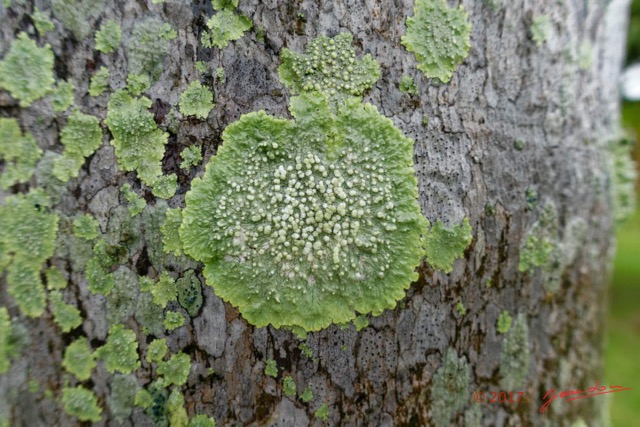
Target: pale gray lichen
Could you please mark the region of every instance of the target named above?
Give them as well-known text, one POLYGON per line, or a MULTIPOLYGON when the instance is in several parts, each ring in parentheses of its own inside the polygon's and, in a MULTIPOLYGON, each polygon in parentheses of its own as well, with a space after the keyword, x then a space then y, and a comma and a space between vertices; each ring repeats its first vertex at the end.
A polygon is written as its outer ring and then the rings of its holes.
POLYGON ((537 46, 542 46, 547 39, 551 30, 551 21, 548 15, 539 15, 534 17, 531 25, 531 36, 533 40, 537 46))
POLYGON ((132 74, 148 74, 153 81, 158 78, 163 69, 163 62, 165 55, 169 52, 170 41, 176 38, 177 34, 168 23, 164 23, 158 18, 152 17, 140 22, 133 28, 131 36, 126 45, 126 51, 128 62, 128 71, 132 74))
POLYGON ((120 44, 122 35, 121 29, 119 24, 112 20, 109 20, 101 25, 100 29, 96 32, 95 39, 95 46, 96 50, 106 53, 111 53, 115 51, 120 44))
POLYGON ((465 357, 459 357, 453 348, 449 348, 444 356, 442 366, 434 373, 431 389, 431 394, 432 404, 430 413, 432 421, 436 427, 445 426, 450 426, 452 417, 466 406, 469 400, 469 392, 468 385, 470 378, 470 367, 465 357))
POLYGON ((530 361, 530 355, 529 332, 526 318, 524 314, 520 313, 517 317, 510 330, 503 342, 502 351, 500 355, 500 368, 501 386, 506 390, 515 390, 523 385, 528 373, 530 361))
POLYGON ((64 26, 72 32, 77 40, 80 41, 88 36, 93 29, 94 21, 101 15, 106 3, 102 0, 52 0, 52 6, 55 16, 62 22, 64 26))

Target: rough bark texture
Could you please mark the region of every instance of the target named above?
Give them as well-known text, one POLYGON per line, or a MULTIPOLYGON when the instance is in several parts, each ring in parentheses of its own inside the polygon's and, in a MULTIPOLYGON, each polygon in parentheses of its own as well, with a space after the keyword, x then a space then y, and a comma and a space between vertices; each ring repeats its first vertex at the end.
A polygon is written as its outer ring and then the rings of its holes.
MULTIPOLYGON (((205 144, 205 161, 216 152, 222 130, 242 114, 262 109, 287 118, 288 94, 277 78, 278 56, 284 46, 299 52, 315 36, 350 31, 360 52, 372 54, 380 63, 383 76, 366 98, 415 141, 415 165, 423 213, 430 220, 454 224, 469 216, 475 236, 464 260, 457 261, 450 275, 426 267, 397 308, 373 319, 362 331, 334 326, 307 337, 314 358, 306 358, 297 347, 301 341, 288 331, 252 327, 208 286, 203 286, 205 302, 199 314, 167 337, 171 350, 189 353, 193 365, 185 391, 188 414, 212 414, 219 425, 324 425, 312 414, 323 403, 329 404, 329 425, 429 425, 431 404, 438 398, 429 386, 449 347, 466 358, 471 367, 469 390, 501 391, 499 368, 504 335, 496 333, 495 324, 501 311, 524 314, 528 322, 531 357, 521 405, 488 403, 481 406, 483 426, 569 425, 581 417, 592 426, 603 426, 603 397, 553 405, 548 413, 538 413, 546 389, 586 388, 603 379, 602 358, 606 289, 613 237, 604 146, 618 128, 617 83, 626 26, 626 0, 462 1, 472 23, 471 52, 448 84, 435 84, 416 69, 415 58, 400 45, 405 18, 412 14, 413 0, 267 1, 241 0, 239 10, 253 20, 255 28, 223 50, 202 48, 198 39, 212 11, 210 1, 126 2, 108 0, 100 19, 121 22, 125 41, 138 20, 155 15, 178 31, 158 82, 148 92, 158 126, 171 131, 162 168, 179 175, 179 189, 168 205, 181 207, 191 179, 203 173, 202 165, 186 173, 177 167, 179 149, 197 140, 205 144), (556 208, 565 256, 560 289, 553 295, 544 291, 542 271, 518 272, 519 250, 528 230, 539 218, 543 205, 551 203, 556 208), (203 82, 213 87, 217 107, 205 122, 187 118, 170 127, 168 112, 188 83, 198 78, 194 66, 196 60, 207 61, 209 72, 203 82), (282 394, 282 375, 292 375, 300 391, 310 384, 315 398, 307 404, 282 394), (546 13, 552 22, 547 42, 539 47, 531 40, 530 29, 534 17, 546 13), (400 92, 398 84, 404 74, 413 76, 420 91, 416 97, 400 92), (575 57, 585 41, 592 45, 592 62, 582 69, 575 57), (263 374, 266 359, 273 358, 281 370, 277 379, 263 374), (585 221, 585 234, 578 237, 566 230, 577 221, 585 221), (214 82, 210 71, 224 66, 226 82, 214 82), (461 316, 454 308, 457 302, 463 302, 467 313, 461 316), (527 201, 527 189, 536 191, 538 202, 527 201), (516 139, 526 143, 522 152, 513 148, 516 139)), ((106 299, 90 295, 82 271, 73 271, 69 259, 54 258, 52 262, 71 274, 69 301, 76 301, 86 321, 70 334, 61 335, 48 313, 38 319, 23 319, 32 341, 7 374, 0 375, 0 409, 15 426, 77 425, 59 405, 59 393, 66 376, 60 364, 64 348, 76 337, 85 334, 96 347, 106 340, 106 299), (28 391, 29 380, 39 381, 40 391, 28 391)), ((42 39, 55 49, 57 78, 72 79, 82 96, 75 99, 85 112, 105 119, 108 96, 87 96, 88 74, 103 64, 111 68, 113 88, 124 86, 127 59, 122 46, 112 56, 96 53, 91 36, 79 42, 59 24, 42 39)), ((126 181, 140 187, 135 173, 120 173, 105 130, 105 142, 71 183, 55 211, 71 215, 78 210, 94 214, 106 232, 114 208, 121 204, 117 191, 126 181)), ((0 93, 1 117, 17 117, 45 150, 61 151, 58 134, 63 122, 44 101, 22 110, 5 92, 0 93)), ((5 52, 18 30, 28 28, 32 4, 0 12, 0 51, 5 52)), ((105 404, 112 376, 99 364, 88 384, 105 404)), ((145 240, 130 255, 129 267, 138 274, 149 270, 145 240)), ((121 425, 153 425, 151 419, 138 408, 121 425)), ((20 315, 2 284, 0 304, 20 315)), ((137 374, 142 385, 153 375, 145 361, 137 374)), ((125 324, 137 331, 143 350, 147 341, 132 316, 125 324)), ((106 409, 99 425, 119 425, 106 409)), ((452 419, 452 425, 465 425, 462 411, 452 419)), ((48 11, 48 1, 34 3, 48 11)), ((179 274, 185 266, 171 266, 179 274)), ((140 230, 151 225, 143 219, 140 230)), ((156 203, 147 190, 149 204, 156 203)))

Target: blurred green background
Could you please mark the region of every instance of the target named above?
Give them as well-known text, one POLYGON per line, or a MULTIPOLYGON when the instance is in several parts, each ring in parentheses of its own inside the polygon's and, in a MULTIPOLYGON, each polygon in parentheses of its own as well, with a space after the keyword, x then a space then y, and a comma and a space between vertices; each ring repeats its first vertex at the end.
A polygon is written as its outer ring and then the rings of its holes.
MULTIPOLYGON (((613 283, 610 293, 610 309, 608 323, 608 341, 606 349, 606 375, 608 383, 632 387, 632 391, 612 394, 610 412, 613 427, 627 427, 640 426, 640 212, 638 208, 635 215, 617 230, 617 252, 614 266, 613 283)), ((632 0, 631 15, 627 46, 627 65, 640 62, 640 0, 632 0)), ((640 134, 640 102, 624 101, 622 109, 623 126, 638 138, 640 134)), ((640 145, 636 143, 633 154, 636 161, 636 165, 640 164, 640 145)), ((640 189, 636 182, 636 192, 640 189)))

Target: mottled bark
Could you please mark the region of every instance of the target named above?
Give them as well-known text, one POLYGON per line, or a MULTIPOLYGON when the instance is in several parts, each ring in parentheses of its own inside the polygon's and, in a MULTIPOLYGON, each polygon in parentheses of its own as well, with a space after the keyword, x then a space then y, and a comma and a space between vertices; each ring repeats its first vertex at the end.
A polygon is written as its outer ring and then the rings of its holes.
MULTIPOLYGON (((429 220, 455 224, 469 216, 475 239, 449 275, 425 267, 399 306, 373 319, 363 331, 335 326, 309 335, 306 342, 315 355, 310 360, 297 348, 301 341, 288 331, 251 327, 233 307, 219 299, 211 287, 204 286, 204 308, 183 327, 166 336, 172 352, 182 350, 191 356, 193 365, 185 393, 189 414, 212 414, 219 425, 323 425, 312 413, 323 403, 329 404, 329 425, 429 425, 429 411, 435 398, 429 385, 449 347, 468 360, 471 368, 469 390, 501 391, 499 369, 503 338, 494 327, 501 311, 525 314, 529 328, 530 366, 524 385, 525 399, 520 405, 483 404, 482 426, 569 425, 580 418, 600 427, 603 396, 556 406, 544 415, 538 412, 545 390, 583 388, 604 380, 602 367, 606 290, 612 245, 612 229, 605 150, 618 125, 617 77, 621 65, 627 0, 462 1, 473 25, 470 54, 448 84, 436 84, 417 71, 415 59, 400 43, 406 17, 412 14, 413 0, 269 1, 241 0, 239 10, 253 20, 255 28, 223 50, 202 48, 198 39, 212 10, 209 1, 169 1, 165 3, 108 1, 101 18, 121 22, 125 39, 138 20, 153 14, 168 22, 178 32, 158 83, 148 93, 158 126, 171 132, 163 165, 165 173, 178 173, 179 189, 168 205, 181 208, 192 177, 202 175, 203 165, 186 173, 176 164, 181 148, 197 140, 205 145, 205 161, 216 152, 222 130, 245 113, 262 109, 287 118, 288 94, 277 78, 278 55, 285 46, 298 52, 316 35, 352 31, 359 52, 370 53, 381 63, 382 76, 365 100, 374 104, 415 142, 415 161, 422 211, 429 220), (518 272, 519 251, 527 233, 547 204, 555 205, 566 264, 562 270, 560 289, 552 295, 543 288, 544 271, 518 272), (206 60, 217 107, 205 122, 191 119, 171 124, 168 112, 188 83, 198 78, 193 64, 206 60), (282 394, 282 375, 293 376, 300 391, 310 383, 315 398, 308 404, 282 394), (552 19, 548 40, 539 48, 531 39, 530 27, 534 17, 545 14, 552 19), (414 76, 419 92, 416 97, 402 93, 398 86, 402 75, 414 76), (277 379, 263 374, 266 359, 273 358, 281 370, 277 379), (591 45, 592 60, 586 67, 577 60, 581 47, 591 45), (227 81, 215 83, 210 71, 223 66, 227 81), (587 226, 580 237, 569 231, 569 225, 582 221, 587 226), (459 301, 467 308, 464 317, 454 307, 459 301), (527 190, 537 193, 537 202, 527 199, 527 190), (522 151, 513 148, 516 140, 526 143, 522 151)), ((107 326, 104 298, 90 295, 82 273, 72 271, 69 259, 54 258, 51 262, 71 273, 71 292, 86 319, 80 329, 61 337, 48 312, 40 319, 25 319, 32 342, 7 374, 0 375, 0 407, 16 426, 75 425, 58 402, 65 375, 60 363, 65 346, 84 333, 96 347, 105 341, 107 326), (30 379, 43 385, 35 394, 26 387, 30 379)), ((79 42, 59 25, 42 39, 55 49, 57 78, 71 79, 84 96, 75 98, 84 111, 105 119, 107 96, 88 97, 88 73, 104 64, 111 69, 113 87, 124 86, 127 55, 122 47, 113 55, 97 54, 91 37, 79 42)), ((95 215, 105 232, 114 208, 121 204, 117 189, 126 182, 138 183, 135 173, 118 172, 113 148, 106 141, 68 188, 55 210, 69 215, 81 210, 95 215)), ((23 110, 4 92, 0 94, 0 115, 17 117, 24 128, 32 132, 42 149, 61 151, 58 134, 62 123, 43 101, 23 110)), ((0 15, 0 50, 5 53, 17 30, 27 28, 32 5, 16 6, 0 15)), ((89 382, 104 406, 111 377, 100 364, 89 382)), ((131 254, 130 268, 147 270, 144 243, 131 254)), ((153 425, 143 410, 137 409, 122 425, 153 425)), ((0 304, 20 314, 2 286, 0 304)), ((139 372, 140 385, 147 382, 152 372, 145 361, 139 372)), ((119 425, 106 410, 100 425, 119 425)), ((144 337, 132 316, 126 323, 144 337)), ((465 425, 462 411, 451 425, 465 425)), ((35 2, 45 11, 49 2, 35 2)), ((178 273, 186 267, 172 265, 178 273)))

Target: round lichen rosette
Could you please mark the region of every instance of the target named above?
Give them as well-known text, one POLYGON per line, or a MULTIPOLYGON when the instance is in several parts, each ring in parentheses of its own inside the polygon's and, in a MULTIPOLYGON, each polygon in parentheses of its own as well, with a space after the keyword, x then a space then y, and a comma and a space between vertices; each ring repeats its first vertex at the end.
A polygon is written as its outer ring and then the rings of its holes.
POLYGON ((311 92, 292 99, 291 112, 296 120, 279 119, 268 115, 263 111, 246 114, 223 131, 223 144, 209 164, 203 177, 194 181, 187 195, 180 235, 186 253, 205 263, 204 275, 220 297, 237 307, 248 321, 257 326, 300 327, 307 331, 319 330, 331 324, 352 321, 357 312, 379 314, 385 309, 393 308, 417 275, 415 271, 422 257, 421 237, 426 222, 417 203, 417 185, 413 168, 413 141, 407 138, 371 105, 354 98, 332 111, 324 94, 311 92))

